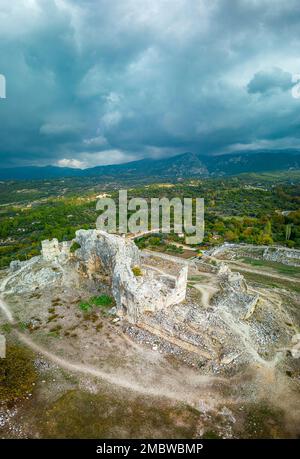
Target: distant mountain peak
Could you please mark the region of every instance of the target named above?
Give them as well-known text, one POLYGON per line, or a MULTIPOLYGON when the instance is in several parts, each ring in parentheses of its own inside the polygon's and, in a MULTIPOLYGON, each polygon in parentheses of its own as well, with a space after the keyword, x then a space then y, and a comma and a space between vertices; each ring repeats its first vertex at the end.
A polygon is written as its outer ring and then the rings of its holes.
POLYGON ((300 168, 300 152, 291 149, 278 152, 263 151, 249 152, 237 152, 230 154, 215 156, 209 156, 199 155, 192 152, 187 152, 174 156, 160 159, 148 158, 115 165, 99 166, 83 170, 49 165, 42 167, 21 167, 2 169, 0 173, 0 180, 43 179, 69 177, 98 177, 104 180, 128 181, 132 180, 139 181, 147 181, 165 179, 171 180, 180 178, 236 175, 242 173, 276 171, 300 168))

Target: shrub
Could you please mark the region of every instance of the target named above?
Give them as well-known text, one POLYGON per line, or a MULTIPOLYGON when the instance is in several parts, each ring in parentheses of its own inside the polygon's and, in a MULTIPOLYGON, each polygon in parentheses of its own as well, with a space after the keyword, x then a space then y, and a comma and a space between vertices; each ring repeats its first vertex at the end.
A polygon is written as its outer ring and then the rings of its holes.
POLYGON ((90 301, 95 305, 99 307, 105 306, 104 307, 108 306, 112 306, 114 302, 113 298, 108 295, 104 294, 97 297, 92 297, 90 301))
POLYGON ((143 274, 141 268, 137 266, 136 266, 132 268, 132 271, 133 273, 136 277, 144 275, 143 274))
POLYGON ((77 250, 81 248, 80 244, 75 241, 74 241, 71 246, 70 249, 70 253, 74 253, 77 250))
POLYGON ((10 333, 12 329, 12 325, 10 323, 6 323, 2 325, 1 326, 1 331, 3 331, 5 333, 10 333))
POLYGON ((111 307, 114 303, 114 299, 108 295, 104 294, 97 297, 95 296, 90 298, 89 300, 79 303, 79 307, 83 312, 88 313, 90 312, 93 307, 94 306, 106 308, 104 307, 111 307))
POLYGON ((88 302, 81 302, 79 305, 79 307, 82 311, 87 312, 92 308, 92 304, 88 302))

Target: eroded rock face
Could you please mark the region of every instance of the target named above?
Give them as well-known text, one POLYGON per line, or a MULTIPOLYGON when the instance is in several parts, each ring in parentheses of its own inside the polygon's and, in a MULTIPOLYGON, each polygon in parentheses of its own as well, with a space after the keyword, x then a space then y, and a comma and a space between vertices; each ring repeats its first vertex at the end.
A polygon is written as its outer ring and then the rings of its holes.
POLYGON ((53 285, 60 285, 63 281, 63 270, 56 265, 44 260, 42 256, 34 257, 27 261, 20 262, 18 261, 10 263, 10 275, 1 283, 0 290, 6 293, 22 294, 23 293, 34 291, 38 288, 44 289, 53 285))
POLYGON ((76 232, 76 242, 81 246, 76 252, 76 256, 79 261, 79 265, 85 269, 88 275, 96 274, 101 271, 111 277, 111 282, 112 292, 116 302, 118 315, 126 317, 131 323, 137 323, 140 316, 146 312, 153 312, 178 303, 184 300, 186 292, 187 278, 187 267, 183 267, 176 279, 167 279, 160 275, 141 268, 140 252, 133 242, 122 237, 114 235, 98 230, 81 230, 76 232), (138 268, 142 271, 140 276, 135 276, 132 268, 138 268))
POLYGON ((154 312, 181 302, 185 299, 187 283, 187 266, 183 267, 179 272, 178 276, 165 276, 141 266, 140 253, 133 241, 98 230, 78 230, 74 241, 58 243, 57 239, 43 241, 41 255, 25 262, 12 262, 10 269, 11 274, 2 285, 2 291, 17 294, 33 291, 38 288, 68 285, 74 282, 80 282, 81 276, 93 278, 95 282, 102 282, 104 278, 110 282, 112 294, 116 302, 117 315, 124 317, 131 323, 137 323, 142 315, 146 312, 154 312), (75 241, 79 246, 75 253, 71 253, 70 248, 75 241), (138 275, 134 275, 134 268, 138 269, 138 275))
POLYGON ((232 272, 228 265, 222 262, 221 262, 218 268, 218 272, 217 273, 220 280, 220 285, 223 290, 233 291, 247 292, 248 288, 244 276, 238 272, 232 272))

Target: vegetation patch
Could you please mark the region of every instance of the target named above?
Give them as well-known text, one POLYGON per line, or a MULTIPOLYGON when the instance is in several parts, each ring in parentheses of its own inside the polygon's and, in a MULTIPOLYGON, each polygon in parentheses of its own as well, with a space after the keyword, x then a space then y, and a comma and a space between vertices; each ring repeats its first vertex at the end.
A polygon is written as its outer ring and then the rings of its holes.
POLYGON ((11 402, 23 397, 32 390, 33 383, 36 381, 37 377, 36 371, 34 367, 32 354, 22 347, 15 345, 7 345, 6 359, 0 359, 0 402, 11 402))
POLYGON ((263 260, 255 259, 248 257, 242 258, 243 262, 244 262, 253 266, 269 268, 273 269, 279 273, 279 274, 290 275, 298 277, 300 276, 300 268, 295 266, 287 265, 277 262, 270 261, 268 260, 263 260))
POLYGON ((91 302, 95 305, 99 307, 104 306, 112 306, 114 303, 114 301, 112 297, 108 295, 104 294, 97 297, 93 297, 91 298, 91 302))
POLYGON ((165 248, 166 251, 172 253, 176 254, 179 253, 179 254, 183 253, 183 247, 181 246, 177 246, 174 244, 167 244, 165 248))
POLYGON ((83 312, 87 312, 91 310, 93 306, 90 302, 89 302, 84 301, 79 303, 79 307, 83 312))
POLYGON ((73 242, 70 248, 70 253, 74 253, 77 250, 81 248, 80 244, 79 243, 75 241, 76 242, 73 242))
POLYGON ((10 323, 6 323, 2 325, 1 326, 0 328, 2 332, 6 333, 10 333, 12 330, 12 325, 10 323))
POLYGON ((110 296, 105 294, 103 294, 99 296, 94 296, 89 299, 90 300, 83 301, 79 303, 79 308, 84 312, 90 312, 94 306, 102 308, 105 308, 112 307, 114 303, 114 299, 110 296))
POLYGON ((57 319, 59 316, 58 314, 53 314, 49 316, 47 322, 49 323, 57 319))
POLYGON ((141 268, 137 266, 136 266, 132 268, 132 271, 135 276, 138 277, 143 275, 141 268))
POLYGON ((270 406, 266 403, 262 403, 258 405, 257 404, 248 406, 246 410, 245 422, 244 426, 245 434, 246 438, 281 438, 284 431, 284 417, 282 411, 276 408, 270 406))
POLYGON ((174 405, 159 401, 155 404, 150 400, 148 401, 141 397, 130 399, 115 395, 102 393, 94 394, 77 390, 73 390, 64 394, 57 400, 43 410, 40 426, 42 437, 51 438, 136 438, 194 438, 199 420, 199 412, 182 404, 174 405), (68 422, 66 422, 66 413, 68 413, 68 422))
MULTIPOLYGON (((284 280, 286 279, 279 279, 281 278, 276 279, 270 278, 266 273, 265 275, 262 273, 258 274, 251 272, 243 272, 243 274, 247 282, 259 284, 265 287, 267 286, 269 287, 281 289, 290 290, 297 293, 300 293, 300 285, 295 282, 284 280)), ((232 269, 232 271, 237 271, 237 269, 232 269)))

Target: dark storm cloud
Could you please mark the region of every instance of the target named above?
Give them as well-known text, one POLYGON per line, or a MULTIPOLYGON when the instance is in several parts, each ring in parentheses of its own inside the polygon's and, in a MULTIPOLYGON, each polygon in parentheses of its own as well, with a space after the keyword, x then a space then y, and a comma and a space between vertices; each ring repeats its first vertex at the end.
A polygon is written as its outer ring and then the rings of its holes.
POLYGON ((290 73, 284 71, 279 68, 274 68, 267 71, 261 71, 255 74, 251 81, 249 83, 247 87, 249 93, 266 93, 270 91, 279 89, 283 91, 289 90, 293 87, 292 76, 290 73))
POLYGON ((299 38, 300 6, 299 1, 257 0, 22 0, 16 2, 0 1, 0 72, 7 77, 7 99, 0 99, 0 159, 3 166, 15 164, 58 164, 76 167, 125 161, 146 156, 163 156, 188 151, 210 154, 250 148, 300 146, 300 100, 291 97, 291 76, 300 72, 299 38))

